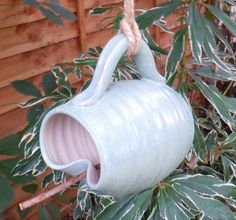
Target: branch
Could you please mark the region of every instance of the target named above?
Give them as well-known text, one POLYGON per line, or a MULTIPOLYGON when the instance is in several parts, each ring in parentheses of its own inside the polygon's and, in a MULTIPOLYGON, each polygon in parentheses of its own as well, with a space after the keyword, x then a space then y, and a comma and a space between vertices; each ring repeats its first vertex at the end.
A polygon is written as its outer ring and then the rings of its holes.
POLYGON ((35 197, 34 197, 29 200, 23 202, 19 204, 20 209, 23 210, 30 207, 35 205, 62 191, 68 188, 72 185, 77 183, 79 181, 86 176, 86 171, 84 172, 78 176, 74 178, 70 178, 64 183, 53 188, 48 191, 44 192, 40 194, 35 197))

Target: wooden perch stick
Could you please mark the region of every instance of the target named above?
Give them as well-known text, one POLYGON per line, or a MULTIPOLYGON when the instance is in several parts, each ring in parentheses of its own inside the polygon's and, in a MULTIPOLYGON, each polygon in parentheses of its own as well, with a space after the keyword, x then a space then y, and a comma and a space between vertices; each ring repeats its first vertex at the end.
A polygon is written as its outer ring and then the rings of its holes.
POLYGON ((76 183, 86 176, 86 171, 84 172, 78 176, 77 177, 68 179, 66 182, 53 188, 48 191, 44 192, 33 198, 29 200, 23 202, 19 204, 20 209, 23 210, 30 207, 34 206, 34 205, 43 201, 64 190, 68 188, 72 185, 76 183))

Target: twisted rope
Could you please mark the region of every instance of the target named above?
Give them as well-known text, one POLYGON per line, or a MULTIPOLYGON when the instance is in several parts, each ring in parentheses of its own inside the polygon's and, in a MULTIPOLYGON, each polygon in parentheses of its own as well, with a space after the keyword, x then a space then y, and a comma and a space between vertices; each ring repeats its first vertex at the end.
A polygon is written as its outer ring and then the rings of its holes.
POLYGON ((135 19, 134 0, 124 0, 124 14, 125 16, 120 23, 120 28, 121 32, 125 34, 128 39, 128 48, 127 55, 130 56, 135 54, 138 53, 141 47, 141 39, 142 41, 141 33, 139 29, 135 19))

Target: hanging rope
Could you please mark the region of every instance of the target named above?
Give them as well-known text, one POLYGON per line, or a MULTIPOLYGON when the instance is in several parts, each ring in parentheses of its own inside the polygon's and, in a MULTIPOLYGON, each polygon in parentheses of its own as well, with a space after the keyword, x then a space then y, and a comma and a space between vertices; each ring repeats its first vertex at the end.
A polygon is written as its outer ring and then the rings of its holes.
POLYGON ((121 32, 125 34, 128 39, 128 48, 127 55, 130 56, 135 54, 138 53, 141 47, 141 39, 142 41, 141 33, 139 29, 135 19, 134 0, 124 0, 124 14, 125 16, 120 23, 120 28, 121 32))

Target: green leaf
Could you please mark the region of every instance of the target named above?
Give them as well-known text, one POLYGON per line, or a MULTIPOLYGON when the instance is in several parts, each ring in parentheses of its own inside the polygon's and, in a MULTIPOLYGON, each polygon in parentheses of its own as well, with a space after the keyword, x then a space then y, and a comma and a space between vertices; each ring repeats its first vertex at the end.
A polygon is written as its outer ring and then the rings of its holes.
POLYGON ((98 58, 88 57, 84 58, 78 58, 74 59, 75 64, 77 64, 79 66, 85 66, 92 67, 93 69, 95 68, 97 64, 98 58))
POLYGON ((201 16, 195 7, 194 4, 190 3, 189 5, 188 12, 188 25, 190 41, 191 48, 193 57, 197 60, 198 63, 201 63, 202 51, 202 46, 203 38, 202 31, 199 31, 202 29, 201 22, 199 21, 203 20, 198 18, 201 16))
MULTIPOLYGON (((188 220, 191 218, 188 215, 187 211, 186 211, 181 203, 181 197, 178 197, 177 193, 171 188, 169 187, 167 188, 161 188, 159 194, 159 203, 160 215, 161 215, 163 219, 167 219, 169 220, 173 219, 178 220, 188 220)), ((190 216, 193 217, 194 217, 194 215, 190 216)))
POLYGON ((162 220, 162 218, 161 218, 159 209, 158 204, 155 204, 152 208, 151 212, 150 213, 147 217, 147 220, 162 220))
POLYGON ((217 177, 222 179, 224 178, 223 174, 217 171, 209 166, 203 166, 205 165, 201 166, 199 165, 196 169, 200 174, 209 175, 213 175, 217 177))
POLYGON ((37 150, 39 149, 39 136, 38 131, 35 131, 32 135, 29 140, 27 140, 24 144, 24 156, 28 158, 29 157, 37 150))
POLYGON ((202 47, 207 57, 219 67, 224 70, 228 72, 232 72, 231 71, 228 67, 221 59, 218 55, 217 50, 218 49, 213 32, 208 22, 202 15, 198 10, 193 3, 190 3, 189 6, 188 19, 187 17, 188 22, 188 26, 190 39, 190 43, 193 57, 195 58, 198 63, 202 63, 202 47))
POLYGON ((40 5, 40 3, 38 1, 34 0, 24 0, 24 4, 31 6, 39 7, 40 5))
POLYGON ((137 219, 141 219, 143 216, 146 210, 148 209, 152 195, 152 190, 146 190, 146 191, 139 193, 139 195, 135 198, 134 203, 134 205, 129 212, 125 213, 126 214, 122 216, 122 219, 127 220, 133 219, 133 220, 137 219))
POLYGON ((52 219, 50 215, 49 210, 45 207, 40 207, 38 210, 38 220, 51 220, 52 219))
POLYGON ((37 163, 34 167, 32 171, 32 174, 35 176, 37 176, 43 173, 47 168, 47 166, 45 162, 42 157, 42 155, 40 155, 40 156, 37 163))
POLYGON ((210 85, 209 84, 209 88, 213 91, 219 96, 221 97, 229 111, 230 112, 234 113, 235 115, 236 111, 236 98, 224 96, 225 95, 221 94, 217 87, 210 85))
POLYGON ((51 216, 55 217, 52 219, 59 219, 57 220, 62 219, 61 213, 59 207, 55 204, 51 202, 49 203, 48 204, 48 209, 50 212, 51 216))
POLYGON ((44 111, 44 106, 42 104, 38 104, 36 105, 35 105, 28 110, 27 115, 27 119, 29 123, 33 123, 36 122, 44 111))
POLYGON ((146 28, 151 26, 154 22, 165 17, 166 17, 175 11, 176 11, 176 9, 182 5, 182 1, 178 0, 174 0, 176 1, 170 1, 163 3, 160 4, 156 7, 148 10, 142 14, 137 16, 136 20, 138 24, 140 29, 146 29, 146 28))
POLYGON ((91 214, 92 206, 91 194, 86 190, 84 190, 80 187, 77 193, 77 199, 76 197, 77 203, 77 204, 74 210, 73 211, 73 218, 75 219, 79 219, 77 218, 82 217, 83 213, 91 214))
POLYGON ((30 99, 29 101, 23 102, 18 105, 22 108, 26 108, 31 107, 35 105, 44 101, 49 98, 51 98, 54 96, 42 96, 42 97, 30 99))
POLYGON ((30 82, 23 80, 18 80, 11 83, 11 84, 16 91, 25 95, 29 96, 40 97, 41 95, 40 91, 30 82))
POLYGON ((0 155, 2 155, 15 156, 24 153, 21 151, 23 150, 19 148, 18 145, 20 141, 19 137, 17 135, 13 134, 8 136, 1 138, 0 141, 0 155))
POLYGON ((144 213, 147 209, 152 195, 152 190, 147 190, 137 194, 120 198, 115 202, 114 202, 109 205, 97 216, 96 215, 96 220, 111 219, 120 219, 124 220, 124 219, 128 220, 135 219, 141 219, 144 213))
POLYGON ((104 14, 110 10, 114 8, 114 6, 103 7, 99 6, 97 7, 96 7, 90 10, 89 13, 89 14, 94 15, 99 15, 104 14))
POLYGON ((213 198, 208 198, 198 194, 186 187, 179 184, 177 186, 177 184, 174 186, 175 190, 184 195, 190 200, 191 200, 194 205, 200 210, 202 214, 214 219, 229 220, 235 220, 234 215, 228 207, 223 203, 213 198))
POLYGON ((205 139, 206 146, 208 150, 209 150, 216 146, 217 144, 217 139, 218 135, 216 131, 215 130, 211 130, 207 135, 205 139))
POLYGON ((81 217, 82 213, 81 207, 77 205, 73 210, 73 219, 79 219, 81 217))
POLYGON ((225 181, 229 181, 231 177, 231 170, 230 172, 231 168, 231 161, 226 157, 222 155, 221 156, 222 163, 223 165, 223 169, 224 179, 225 181))
POLYGON ((90 79, 86 81, 81 88, 80 91, 81 92, 87 89, 89 86, 92 80, 90 79))
POLYGON ((236 6, 236 2, 233 0, 223 0, 226 2, 234 6, 236 6))
POLYGON ((173 75, 177 69, 178 66, 181 61, 185 51, 186 33, 186 28, 181 28, 183 29, 179 29, 175 34, 173 40, 172 45, 167 58, 167 63, 165 69, 165 76, 167 80, 168 81, 173 75))
POLYGON ((39 161, 41 154, 39 149, 37 150, 36 151, 36 152, 29 157, 24 159, 20 160, 12 172, 14 175, 15 176, 21 176, 26 174, 33 170, 35 166, 39 163, 39 161))
POLYGON ((214 34, 213 33, 208 26, 208 34, 206 31, 204 34, 203 48, 205 53, 208 58, 220 68, 230 73, 232 71, 228 67, 225 62, 221 60, 217 53, 217 46, 215 40, 214 34))
POLYGON ((49 2, 45 2, 45 6, 46 5, 50 8, 55 12, 62 16, 63 17, 69 20, 75 20, 77 18, 72 12, 67 9, 63 7, 57 3, 51 1, 49 2))
POLYGON ((55 199, 59 201, 66 201, 68 199, 66 194, 62 192, 63 193, 59 193, 54 196, 55 199))
POLYGON ((230 209, 222 202, 218 201, 217 198, 220 198, 228 201, 229 199, 235 202, 235 196, 233 200, 234 192, 235 194, 236 187, 232 184, 227 183, 213 176, 203 175, 198 174, 196 175, 185 175, 172 179, 169 183, 178 194, 181 195, 185 202, 185 198, 192 202, 192 203, 199 211, 205 215, 214 219, 218 219, 233 220, 234 216, 230 209))
POLYGON ((184 186, 196 192, 203 194, 207 196, 217 196, 223 198, 228 198, 232 197, 233 193, 235 193, 236 187, 235 185, 228 183, 227 183, 216 177, 215 176, 207 175, 195 174, 197 175, 184 175, 171 180, 169 184, 176 184, 184 186))
POLYGON ((47 72, 47 74, 43 76, 42 81, 43 89, 45 94, 48 95, 53 92, 56 88, 57 87, 56 80, 54 76, 50 71, 48 74, 47 72))
POLYGON ((18 158, 12 158, 14 159, 10 159, 0 160, 0 173, 4 174, 11 182, 12 178, 11 170, 15 167, 19 160, 18 158))
MULTIPOLYGON (((154 23, 154 25, 156 25, 160 27, 161 29, 162 30, 167 33, 172 34, 174 33, 166 26, 167 22, 164 20, 159 19, 161 20, 156 20, 154 23)), ((176 23, 178 21, 177 19, 176 23)))
POLYGON ((75 74, 78 80, 80 80, 82 76, 83 73, 82 72, 80 68, 78 66, 75 70, 75 74))
POLYGON ((230 128, 231 130, 235 130, 235 123, 232 117, 231 116, 229 111, 227 107, 221 97, 206 84, 203 80, 194 74, 191 74, 194 79, 197 86, 206 98, 214 107, 217 111, 221 117, 230 128))
POLYGON ((226 147, 231 144, 234 143, 232 144, 236 144, 236 132, 234 132, 230 134, 225 140, 222 145, 222 147, 226 147))
POLYGON ((204 162, 206 155, 207 151, 205 143, 202 132, 201 131, 199 127, 199 125, 196 121, 195 119, 195 124, 194 122, 195 127, 194 142, 193 140, 194 149, 198 158, 203 162, 204 162))
POLYGON ((57 15, 53 12, 52 11, 45 8, 41 6, 39 8, 42 14, 46 17, 47 17, 48 20, 54 23, 59 25, 63 25, 63 23, 60 17, 60 16, 57 15))
POLYGON ((66 76, 70 76, 68 75, 75 72, 75 68, 71 67, 69 68, 64 69, 64 74, 65 72, 66 76))
POLYGON ((68 202, 71 206, 72 205, 76 202, 77 196, 75 196, 71 198, 68 202))
POLYGON ((104 208, 109 205, 111 204, 112 200, 110 197, 101 197, 100 200, 100 202, 103 207, 104 208))
POLYGON ((41 186, 43 190, 44 189, 52 182, 53 178, 53 173, 51 173, 47 175, 43 178, 41 185, 42 184, 41 186))
POLYGON ((119 14, 115 16, 114 20, 114 24, 113 24, 115 32, 117 33, 119 31, 120 27, 120 21, 124 18, 124 14, 123 13, 119 13, 119 14))
POLYGON ((12 173, 11 172, 16 165, 19 161, 18 157, 13 159, 10 159, 0 160, 0 173, 4 174, 6 178, 10 181, 15 183, 24 185, 31 182, 36 179, 31 175, 26 175, 21 177, 21 176, 14 177, 12 173))
POLYGON ((55 184, 63 183, 64 181, 65 173, 61 171, 55 170, 53 170, 53 180, 55 184))
POLYGON ((221 33, 223 32, 211 22, 207 20, 208 23, 207 24, 212 30, 217 37, 225 46, 232 55, 233 53, 233 51, 230 45, 225 37, 225 34, 221 33))
POLYGON ((199 75, 204 76, 208 78, 214 79, 222 81, 236 81, 236 71, 231 69, 231 73, 224 70, 220 68, 216 71, 215 71, 210 67, 212 66, 203 66, 196 69, 195 73, 199 75))
POLYGON ((221 94, 223 96, 221 96, 229 110, 231 112, 235 114, 236 112, 236 98, 224 96, 221 94))
POLYGON ((55 65, 57 66, 54 66, 52 70, 51 70, 53 74, 56 79, 56 83, 58 79, 59 81, 59 79, 64 81, 68 81, 67 76, 63 70, 60 65, 55 65))
POLYGON ((0 190, 0 213, 2 213, 11 203, 14 197, 14 193, 15 194, 9 182, 4 176, 0 175, 0 187, 1 185, 0 190))
POLYGON ((22 187, 22 190, 28 193, 35 194, 38 188, 38 184, 32 183, 33 184, 26 185, 22 187))
POLYGON ((22 210, 21 211, 19 207, 17 207, 17 211, 19 212, 20 216, 20 217, 24 218, 28 216, 29 214, 33 209, 32 207, 22 210))
POLYGON ((212 14, 213 14, 224 23, 224 24, 235 37, 236 35, 236 25, 235 21, 226 14, 219 9, 212 5, 208 4, 204 4, 209 10, 212 14))
POLYGON ((165 55, 169 54, 167 53, 169 52, 159 47, 153 39, 147 29, 146 30, 142 30, 142 34, 143 38, 148 45, 150 49, 157 53, 157 55, 161 55, 161 54, 165 55))

